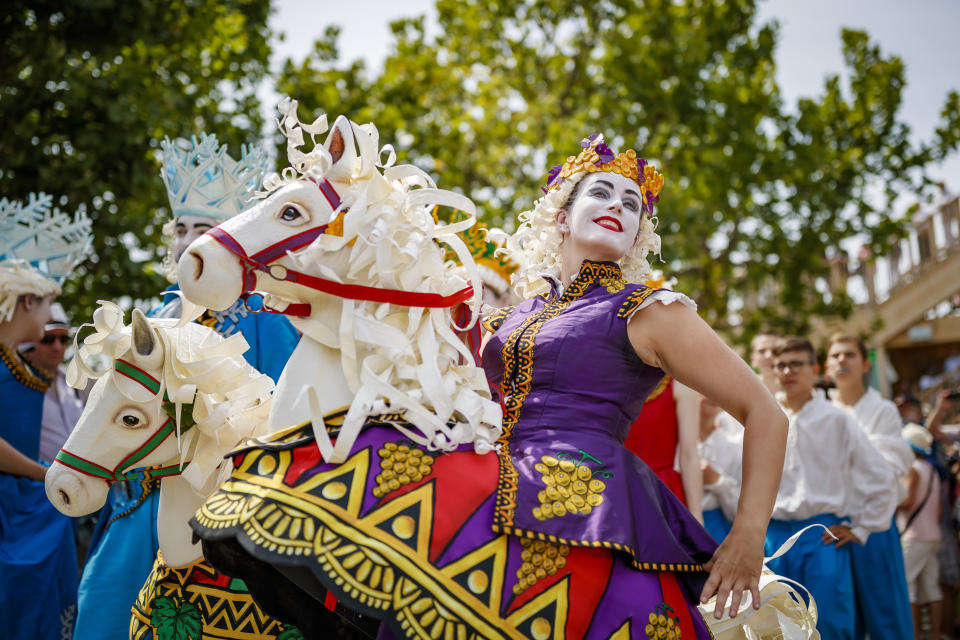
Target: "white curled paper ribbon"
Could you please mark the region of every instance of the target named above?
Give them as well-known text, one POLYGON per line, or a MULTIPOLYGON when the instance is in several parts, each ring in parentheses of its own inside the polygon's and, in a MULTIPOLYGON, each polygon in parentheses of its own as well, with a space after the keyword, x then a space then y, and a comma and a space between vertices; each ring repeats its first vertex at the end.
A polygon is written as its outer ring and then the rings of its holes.
MULTIPOLYGON (((760 609, 754 609, 752 605, 752 594, 747 591, 735 617, 716 620, 713 615, 716 604, 716 596, 698 607, 711 632, 716 640, 817 640, 821 637, 816 629, 817 609, 814 598, 803 585, 791 579, 776 574, 765 567, 767 563, 787 553, 801 536, 810 529, 821 528, 829 533, 829 529, 821 524, 811 524, 792 535, 771 556, 764 558, 764 568, 759 581, 760 598, 760 609)), ((728 610, 733 596, 732 592, 728 597, 724 610, 728 610)))
MULTIPOLYGON (((501 431, 500 405, 492 400, 482 370, 472 364, 472 355, 452 328, 454 309, 431 309, 345 299, 310 298, 314 311, 311 317, 290 319, 305 337, 339 350, 344 380, 354 396, 334 445, 326 432, 321 409, 324 390, 303 381, 306 387, 297 397, 310 409, 317 445, 325 462, 344 462, 368 417, 378 414, 402 412, 407 423, 396 422, 397 430, 413 441, 432 450, 452 450, 463 444, 472 444, 479 453, 493 450, 501 431)), ((438 188, 428 174, 413 165, 395 165, 396 153, 390 145, 381 147, 375 126, 350 124, 357 160, 351 171, 332 167, 341 201, 343 235, 322 234, 309 246, 288 256, 303 272, 340 282, 407 291, 450 295, 470 284, 474 294, 467 304, 473 310, 463 331, 477 321, 483 291, 479 271, 467 247, 456 234, 475 224, 476 205, 464 195, 438 188), (467 219, 449 224, 435 224, 432 212, 438 205, 466 212, 467 219), (458 257, 462 268, 446 263, 440 243, 447 244, 458 257), (348 266, 336 273, 330 271, 333 256, 348 266)), ((295 100, 281 103, 281 127, 287 135, 289 160, 293 169, 283 179, 311 164, 310 175, 320 177, 331 168, 325 158, 301 152, 305 134, 326 129, 326 120, 317 119, 308 127, 298 121, 295 100)))
MULTIPOLYGON (((210 328, 191 322, 202 309, 184 299, 183 316, 179 319, 146 319, 163 347, 164 359, 162 371, 149 371, 161 384, 158 393, 146 403, 137 399, 137 404, 152 403, 166 394, 176 407, 176 431, 180 465, 191 462, 182 475, 198 493, 209 487, 208 481, 217 473, 221 477, 228 471, 222 463, 224 455, 243 440, 266 434, 273 382, 269 377, 256 371, 242 356, 250 348, 240 333, 225 339, 210 328), (182 439, 181 408, 192 403, 195 426, 182 439)), ((81 326, 94 328, 94 332, 78 342, 80 330, 74 340, 75 355, 68 367, 67 383, 76 388, 84 388, 88 380, 112 374, 116 359, 130 357, 132 328, 124 324, 124 311, 112 302, 101 300, 92 323, 81 326), (96 359, 106 360, 107 366, 101 370, 95 369, 90 361, 96 359)))

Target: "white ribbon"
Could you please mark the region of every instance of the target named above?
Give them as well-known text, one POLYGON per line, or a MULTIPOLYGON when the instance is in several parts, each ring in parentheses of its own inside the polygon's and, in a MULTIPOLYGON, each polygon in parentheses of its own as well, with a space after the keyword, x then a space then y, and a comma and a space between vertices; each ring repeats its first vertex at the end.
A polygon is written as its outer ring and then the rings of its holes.
MULTIPOLYGON (((786 640, 816 640, 820 637, 816 629, 817 609, 814 598, 803 585, 791 579, 776 574, 765 567, 767 563, 786 554, 803 534, 811 529, 822 528, 834 537, 827 527, 821 524, 812 524, 793 534, 771 556, 764 558, 764 568, 759 581, 760 609, 752 608, 752 593, 746 592, 735 617, 716 620, 712 614, 716 606, 716 596, 698 607, 716 640, 775 638, 786 640)), ((732 592, 728 597, 724 610, 729 610, 733 596, 732 592)))
MULTIPOLYGON (((222 474, 222 459, 226 453, 244 439, 265 434, 273 385, 269 377, 258 372, 243 359, 243 353, 250 347, 239 332, 224 340, 212 329, 189 321, 198 316, 197 307, 185 300, 181 319, 147 319, 163 346, 164 360, 162 370, 149 372, 161 382, 158 394, 146 401, 130 398, 139 405, 155 404, 158 416, 161 412, 164 393, 174 405, 177 443, 180 465, 191 462, 182 475, 199 493, 214 474, 222 474), (188 433, 187 443, 182 437, 182 407, 192 403, 195 426, 188 433)), ((124 313, 120 307, 110 301, 100 301, 100 306, 94 313, 93 323, 85 325, 96 330, 80 343, 74 338, 76 354, 68 368, 68 382, 77 389, 86 386, 87 380, 113 372, 115 359, 131 356, 131 328, 124 324, 124 313), (101 371, 95 370, 88 360, 103 357, 109 359, 109 366, 101 371)))
MULTIPOLYGON (((475 223, 476 206, 467 196, 438 188, 429 174, 411 165, 395 165, 397 155, 391 145, 379 146, 378 130, 372 124, 352 124, 343 132, 350 152, 343 155, 342 166, 331 164, 320 143, 309 154, 301 151, 307 133, 312 136, 327 130, 327 119, 319 118, 309 127, 298 120, 296 101, 287 99, 279 107, 291 167, 263 184, 275 187, 303 173, 318 178, 330 172, 344 209, 342 236, 323 234, 306 248, 288 255, 301 271, 340 282, 407 291, 451 295, 469 283, 473 286, 471 324, 478 316, 482 292, 480 274, 470 252, 457 234, 475 223), (468 219, 444 225, 434 223, 432 210, 440 205, 465 212, 468 219), (464 267, 454 268, 445 262, 435 240, 449 245, 464 267)), ((472 364, 472 355, 452 329, 451 309, 429 309, 315 296, 295 301, 312 304, 312 317, 292 320, 305 337, 340 351, 340 362, 347 388, 355 395, 334 444, 329 441, 320 411, 323 390, 317 388, 298 398, 310 407, 318 449, 326 462, 344 461, 369 415, 402 412, 407 422, 396 429, 414 441, 433 450, 449 450, 471 442, 479 452, 491 451, 502 427, 499 405, 491 400, 483 373, 472 364), (463 423, 448 425, 454 417, 463 423)))

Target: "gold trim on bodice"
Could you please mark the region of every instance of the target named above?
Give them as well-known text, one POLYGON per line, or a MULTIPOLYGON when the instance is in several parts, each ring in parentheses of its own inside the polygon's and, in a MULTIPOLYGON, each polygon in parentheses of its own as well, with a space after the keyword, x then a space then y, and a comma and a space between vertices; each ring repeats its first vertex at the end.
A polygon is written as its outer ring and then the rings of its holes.
POLYGON ((571 303, 585 295, 593 285, 601 284, 609 290, 624 283, 619 266, 614 263, 603 263, 584 261, 580 271, 561 296, 548 299, 541 310, 525 319, 510 335, 504 343, 502 350, 504 374, 501 386, 505 395, 505 410, 503 418, 503 436, 498 440, 500 469, 494 518, 494 529, 513 534, 514 516, 517 505, 518 475, 514 467, 509 445, 512 432, 519 419, 524 401, 532 389, 535 339, 540 330, 547 321, 560 315, 571 303))

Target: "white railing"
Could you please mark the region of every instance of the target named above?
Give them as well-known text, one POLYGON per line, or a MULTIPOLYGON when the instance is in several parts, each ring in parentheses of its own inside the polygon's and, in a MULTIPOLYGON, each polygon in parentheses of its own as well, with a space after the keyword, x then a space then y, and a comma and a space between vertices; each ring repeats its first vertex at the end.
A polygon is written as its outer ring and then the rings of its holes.
POLYGON ((859 255, 857 267, 850 272, 845 255, 833 261, 831 279, 832 288, 842 287, 858 302, 873 306, 881 304, 896 294, 898 290, 909 285, 926 272, 960 250, 960 199, 955 197, 942 204, 932 212, 918 215, 910 225, 907 234, 896 242, 886 254, 870 261, 869 254, 859 255))

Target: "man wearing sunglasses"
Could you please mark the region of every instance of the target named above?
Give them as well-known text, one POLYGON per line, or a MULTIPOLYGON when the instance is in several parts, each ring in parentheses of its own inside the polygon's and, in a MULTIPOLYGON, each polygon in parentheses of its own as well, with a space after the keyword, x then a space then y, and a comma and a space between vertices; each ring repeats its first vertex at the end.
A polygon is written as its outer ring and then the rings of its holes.
POLYGON ((52 303, 51 308, 51 321, 45 325, 44 336, 39 341, 21 346, 22 353, 31 363, 51 378, 51 383, 45 393, 42 420, 39 458, 48 463, 52 463, 59 450, 66 441, 76 424, 83 410, 85 400, 80 392, 72 388, 66 383, 65 370, 62 365, 66 351, 71 339, 69 335, 70 326, 63 308, 59 303, 52 303))
POLYGON ((896 496, 889 491, 889 467, 851 415, 827 401, 823 391, 814 388, 819 372, 815 349, 807 339, 794 337, 783 340, 775 349, 773 368, 782 390, 777 397, 790 420, 783 476, 767 534, 766 553, 771 554, 790 537, 809 525, 819 524, 829 528, 833 535, 823 532, 822 537, 809 533, 800 537, 792 552, 768 563, 773 571, 804 584, 815 598, 819 612, 818 629, 824 639, 851 640, 855 637, 855 608, 850 542, 863 544, 870 533, 888 529, 896 504, 896 496))

